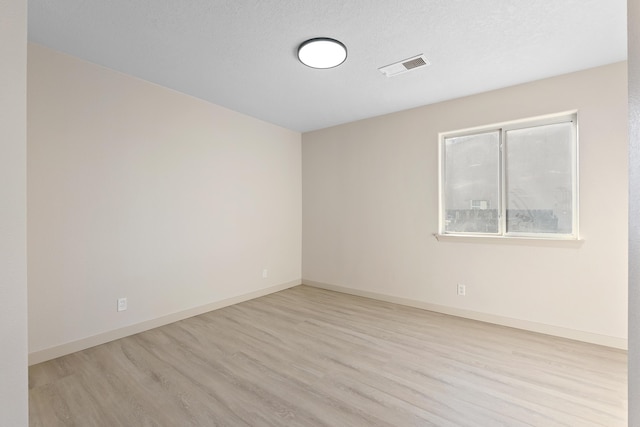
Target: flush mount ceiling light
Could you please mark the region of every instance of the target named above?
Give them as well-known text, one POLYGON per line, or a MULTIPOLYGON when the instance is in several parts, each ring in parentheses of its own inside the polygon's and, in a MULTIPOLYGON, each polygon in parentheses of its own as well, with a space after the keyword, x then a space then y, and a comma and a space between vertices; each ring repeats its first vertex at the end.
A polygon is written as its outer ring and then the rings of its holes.
POLYGON ((344 44, 334 39, 328 38, 313 38, 302 43, 298 49, 298 57, 301 62, 309 67, 323 69, 332 68, 341 64, 346 60, 347 54, 347 50, 344 44))

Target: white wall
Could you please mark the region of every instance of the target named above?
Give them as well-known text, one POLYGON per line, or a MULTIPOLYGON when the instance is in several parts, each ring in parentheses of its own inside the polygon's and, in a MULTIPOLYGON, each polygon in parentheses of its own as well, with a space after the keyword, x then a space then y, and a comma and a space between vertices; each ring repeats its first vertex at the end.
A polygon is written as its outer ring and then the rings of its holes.
MULTIPOLYGON (((173 313, 193 314, 192 308, 301 283, 301 134, 294 132, 36 45, 29 45, 28 92, 28 208, 29 348, 36 362, 79 347, 63 345, 96 336, 115 338, 111 331, 161 318, 174 321, 173 313), (115 312, 118 297, 128 297, 128 311, 115 312), (263 268, 268 269, 268 278, 262 278, 263 268), (60 351, 45 351, 63 346, 60 351)), ((89 339, 84 344, 101 342, 89 339)))
POLYGON ((0 0, 0 56, 2 63, 0 67, 0 348, 0 426, 28 426, 27 361, 27 291, 26 268, 26 83, 27 37, 26 28, 27 2, 23 0, 0 0))
POLYGON ((640 264, 638 260, 640 256, 640 24, 640 3, 635 0, 628 0, 628 31, 629 119, 629 260, 633 260, 629 265, 629 299, 628 303, 629 317, 629 351, 628 355, 629 367, 628 382, 629 392, 628 396, 629 408, 628 426, 635 426, 640 425, 640 264))
POLYGON ((623 347, 627 344, 627 93, 626 62, 611 65, 313 132, 303 134, 303 282, 361 294, 387 297, 452 313, 623 347), (432 235, 438 231, 438 177, 437 134, 442 132, 565 111, 579 109, 580 155, 580 215, 581 245, 526 242, 501 242, 437 241, 432 235), (467 297, 456 296, 456 282, 467 285, 467 297))

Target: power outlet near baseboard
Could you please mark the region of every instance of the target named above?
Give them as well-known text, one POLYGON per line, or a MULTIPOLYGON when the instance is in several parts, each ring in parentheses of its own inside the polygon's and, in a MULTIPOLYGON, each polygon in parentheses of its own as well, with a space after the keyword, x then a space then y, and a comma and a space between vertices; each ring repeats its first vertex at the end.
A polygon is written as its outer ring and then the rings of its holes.
POLYGON ((458 283, 457 286, 456 291, 457 289, 457 295, 460 296, 466 296, 466 286, 463 284, 458 283))

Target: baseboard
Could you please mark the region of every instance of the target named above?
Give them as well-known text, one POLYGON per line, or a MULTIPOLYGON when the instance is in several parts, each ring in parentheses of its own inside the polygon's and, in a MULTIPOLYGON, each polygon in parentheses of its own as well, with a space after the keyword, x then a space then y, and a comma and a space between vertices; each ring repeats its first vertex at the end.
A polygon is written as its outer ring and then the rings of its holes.
POLYGON ((603 335, 545 324, 473 311, 438 305, 410 299, 372 292, 359 290, 346 287, 302 279, 302 284, 323 289, 384 301, 450 315, 530 331, 590 343, 625 350, 629 347, 627 339, 603 335))
POLYGON ((293 281, 218 301, 146 321, 78 340, 30 353, 29 356, 29 365, 33 365, 102 344, 182 320, 208 312, 243 302, 287 289, 301 284, 301 280, 293 281))

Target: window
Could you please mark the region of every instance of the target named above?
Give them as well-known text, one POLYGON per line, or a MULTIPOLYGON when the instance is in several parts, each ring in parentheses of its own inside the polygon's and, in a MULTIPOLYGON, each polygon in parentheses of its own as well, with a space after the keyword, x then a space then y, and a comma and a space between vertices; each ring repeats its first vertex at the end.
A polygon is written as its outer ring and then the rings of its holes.
POLYGON ((566 239, 577 238, 577 113, 563 114, 456 132, 440 133, 440 234, 467 235, 483 235, 507 237, 529 237, 566 239))

